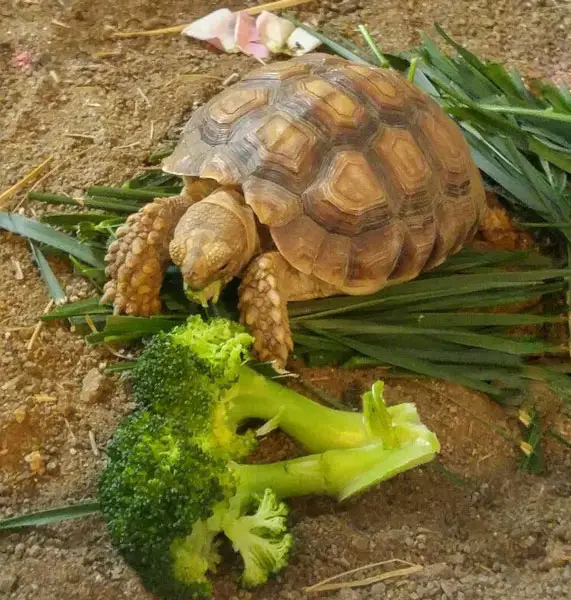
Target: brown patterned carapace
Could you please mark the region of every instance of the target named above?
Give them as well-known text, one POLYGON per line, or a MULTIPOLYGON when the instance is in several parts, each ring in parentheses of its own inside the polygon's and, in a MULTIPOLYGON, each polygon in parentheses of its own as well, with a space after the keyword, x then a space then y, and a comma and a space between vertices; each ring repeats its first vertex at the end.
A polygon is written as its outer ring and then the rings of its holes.
POLYGON ((307 275, 313 275, 349 294, 371 293, 393 278, 414 278, 426 266, 435 267, 470 240, 485 212, 485 196, 479 173, 473 165, 469 149, 457 125, 436 104, 397 72, 359 65, 328 55, 315 54, 257 69, 235 85, 218 95, 189 121, 179 146, 165 164, 165 170, 182 175, 214 178, 222 184, 243 186, 245 199, 262 223, 268 226, 278 250, 291 265, 307 275))

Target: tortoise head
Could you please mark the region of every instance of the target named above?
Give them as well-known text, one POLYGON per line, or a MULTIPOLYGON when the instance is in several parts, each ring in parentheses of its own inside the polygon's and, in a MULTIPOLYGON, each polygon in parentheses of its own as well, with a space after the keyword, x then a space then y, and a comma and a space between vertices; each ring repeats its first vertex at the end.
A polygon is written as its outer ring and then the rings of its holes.
POLYGON ((244 204, 243 199, 239 193, 230 189, 219 189, 205 199, 192 205, 177 224, 169 249, 172 260, 180 269, 183 277, 186 295, 192 300, 204 305, 210 300, 216 302, 223 287, 238 275, 254 254, 258 244, 256 225, 252 210, 244 204))

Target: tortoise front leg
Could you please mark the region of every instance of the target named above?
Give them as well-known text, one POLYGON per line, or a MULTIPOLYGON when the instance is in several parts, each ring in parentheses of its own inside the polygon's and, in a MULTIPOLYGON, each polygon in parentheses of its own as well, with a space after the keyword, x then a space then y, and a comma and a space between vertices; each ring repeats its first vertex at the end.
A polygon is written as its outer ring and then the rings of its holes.
POLYGON ((109 247, 105 259, 107 263, 106 274, 109 278, 104 287, 104 293, 100 303, 114 303, 114 314, 125 313, 129 315, 146 316, 160 312, 160 290, 169 261, 169 245, 177 223, 190 206, 208 195, 216 187, 213 183, 203 180, 187 181, 182 196, 158 198, 127 218, 127 222, 116 230, 116 239, 109 247))
POLYGON ((277 252, 267 252, 253 259, 245 271, 239 290, 239 301, 240 321, 248 327, 255 339, 254 346, 255 355, 261 360, 272 362, 279 370, 285 366, 289 353, 294 348, 287 309, 287 301, 307 300, 335 295, 341 292, 312 276, 306 275, 296 270, 277 252))

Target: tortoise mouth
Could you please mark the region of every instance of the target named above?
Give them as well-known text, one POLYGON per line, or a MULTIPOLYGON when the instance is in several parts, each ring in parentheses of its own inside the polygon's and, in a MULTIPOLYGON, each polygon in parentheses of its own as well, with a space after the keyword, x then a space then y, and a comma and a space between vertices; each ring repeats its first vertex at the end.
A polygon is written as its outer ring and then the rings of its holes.
POLYGON ((204 307, 207 307, 209 302, 216 304, 218 301, 223 285, 222 281, 218 280, 213 282, 201 289, 193 289, 185 280, 183 284, 185 296, 194 303, 200 304, 204 307))

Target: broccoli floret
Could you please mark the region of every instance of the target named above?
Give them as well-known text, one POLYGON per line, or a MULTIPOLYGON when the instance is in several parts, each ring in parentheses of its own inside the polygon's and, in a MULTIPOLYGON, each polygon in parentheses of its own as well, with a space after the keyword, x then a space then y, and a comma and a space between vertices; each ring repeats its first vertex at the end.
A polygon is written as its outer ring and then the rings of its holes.
POLYGON ((287 521, 288 509, 285 503, 279 501, 272 489, 265 489, 263 496, 256 494, 245 498, 241 496, 234 497, 228 506, 228 510, 222 518, 222 528, 225 534, 232 542, 234 550, 240 553, 244 563, 244 568, 241 580, 244 585, 249 587, 259 586, 267 581, 269 574, 277 573, 286 566, 290 550, 293 545, 293 537, 287 530, 287 521))
POLYGON ((177 420, 201 443, 204 450, 225 457, 240 457, 248 455, 257 444, 253 430, 238 435, 236 428, 227 421, 222 400, 236 375, 234 371, 246 362, 251 338, 237 323, 224 319, 216 319, 214 326, 207 329, 194 327, 203 324, 202 318, 196 316, 189 319, 186 325, 177 327, 167 333, 162 332, 153 337, 138 360, 132 374, 134 398, 138 405, 177 420))
MULTIPOLYGON (((343 499, 414 466, 431 460, 439 449, 437 438, 419 422, 416 414, 406 410, 403 422, 410 422, 418 435, 399 437, 399 427, 394 427, 388 444, 378 440, 362 447, 330 450, 295 459, 269 464, 241 464, 204 451, 201 443, 188 434, 185 423, 142 409, 123 420, 109 448, 109 461, 100 481, 100 504, 114 544, 140 576, 147 588, 162 597, 171 600, 207 597, 211 591, 209 575, 215 571, 220 559, 217 550, 219 536, 226 536, 243 559, 242 583, 247 586, 259 585, 286 565, 292 544, 292 537, 286 528, 287 508, 281 499, 312 494, 323 494, 343 499)), ((378 402, 379 386, 369 393, 378 402)))
MULTIPOLYGON (((217 453, 227 458, 247 456, 256 444, 253 430, 238 435, 239 428, 252 418, 269 421, 296 439, 310 452, 321 452, 328 449, 357 447, 390 434, 379 420, 379 416, 365 396, 363 411, 359 413, 332 409, 324 406, 257 372, 249 364, 253 338, 238 324, 225 318, 216 318, 206 321, 199 316, 192 316, 186 323, 154 338, 142 353, 133 372, 133 386, 136 402, 162 414, 176 417, 187 424, 190 433, 200 439, 205 451, 217 453)), ((395 407, 388 407, 388 416, 396 416, 395 407)))
POLYGON ((102 512, 107 522, 111 537, 129 565, 136 569, 146 586, 170 598, 186 598, 189 592, 197 596, 208 595, 210 588, 204 573, 217 562, 214 548, 201 528, 201 522, 211 516, 211 507, 225 498, 221 478, 211 477, 215 458, 205 456, 189 437, 181 434, 180 428, 161 416, 144 410, 131 414, 121 423, 108 447, 108 463, 100 478, 99 495, 102 512), (176 559, 180 556, 193 557, 200 556, 202 561, 176 559), (193 480, 200 481, 200 486, 194 487, 193 480))
POLYGON ((160 415, 141 409, 126 418, 119 426, 108 449, 108 463, 100 479, 99 490, 100 506, 114 544, 148 589, 168 600, 210 597, 211 586, 208 576, 215 572, 220 560, 218 541, 220 534, 226 534, 243 560, 244 570, 241 580, 246 585, 259 585, 285 566, 292 543, 292 536, 287 530, 287 506, 278 500, 270 489, 240 484, 239 467, 204 453, 183 428, 160 415))

